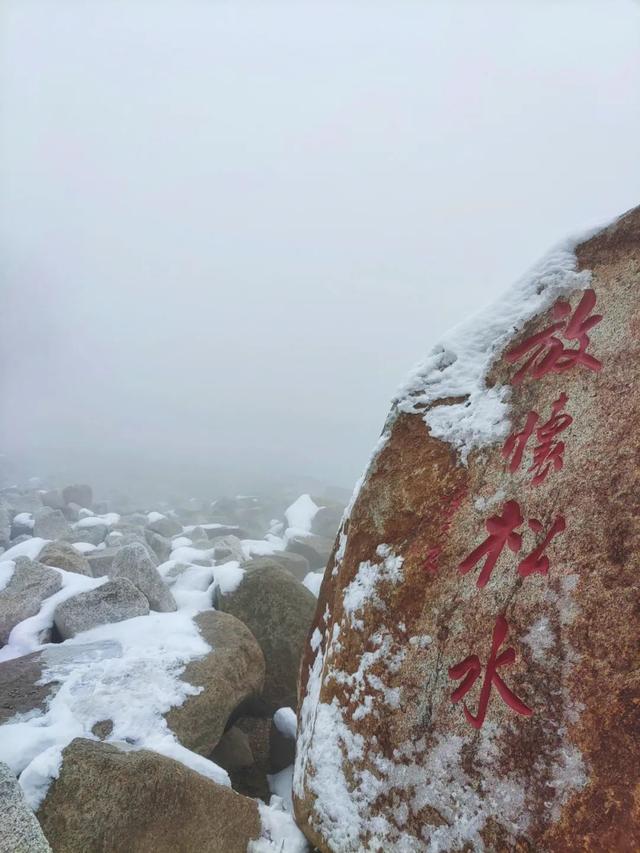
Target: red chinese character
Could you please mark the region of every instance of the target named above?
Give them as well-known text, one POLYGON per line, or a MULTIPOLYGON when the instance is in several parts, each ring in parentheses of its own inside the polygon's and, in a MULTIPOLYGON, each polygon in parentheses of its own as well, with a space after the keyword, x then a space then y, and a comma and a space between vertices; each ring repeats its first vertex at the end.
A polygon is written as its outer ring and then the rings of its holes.
MULTIPOLYGON (((552 413, 549 419, 535 430, 537 441, 533 454, 533 463, 528 470, 535 473, 532 479, 533 485, 538 485, 544 481, 551 470, 559 470, 563 467, 565 444, 561 441, 555 441, 555 437, 561 432, 567 429, 573 421, 572 417, 566 413, 561 412, 568 399, 564 391, 552 405, 552 413)), ((513 474, 520 466, 526 446, 539 419, 538 412, 532 411, 528 413, 524 429, 514 432, 508 437, 501 452, 504 458, 511 458, 508 469, 513 474)))
POLYGON ((512 457, 508 467, 509 473, 514 473, 520 466, 527 443, 532 434, 539 417, 536 412, 532 411, 528 413, 525 427, 520 432, 514 432, 509 436, 504 445, 502 450, 502 454, 504 458, 512 457))
MULTIPOLYGON (((544 539, 518 566, 518 573, 524 578, 532 574, 536 573, 547 576, 550 566, 549 558, 544 553, 546 548, 554 537, 566 529, 566 522, 564 517, 559 515, 555 520, 544 539)), ((536 519, 531 519, 528 523, 531 530, 539 534, 543 529, 541 522, 536 519)))
MULTIPOLYGON (((483 588, 489 580, 498 558, 506 544, 515 554, 522 548, 522 534, 516 530, 524 521, 518 503, 511 500, 504 503, 502 515, 489 518, 484 524, 489 535, 459 566, 460 574, 466 574, 486 555, 486 560, 476 582, 477 588, 483 588)), ((558 515, 544 539, 518 566, 518 571, 521 577, 527 577, 534 573, 547 575, 550 567, 549 559, 544 552, 552 539, 566 528, 565 518, 558 515)), ((536 519, 530 519, 527 524, 534 533, 540 533, 544 530, 542 523, 536 519)))
MULTIPOLYGON (((530 717, 534 712, 520 700, 507 686, 497 672, 498 668, 511 664, 516 660, 516 652, 511 646, 498 655, 498 651, 508 635, 508 625, 506 619, 501 615, 497 617, 493 632, 491 654, 487 664, 484 679, 481 688, 477 714, 473 716, 464 703, 464 713, 467 720, 474 728, 480 729, 485 719, 492 686, 494 686, 505 703, 519 714, 530 717)), ((478 655, 471 655, 448 670, 449 679, 455 680, 464 679, 458 688, 452 693, 451 698, 454 704, 464 697, 473 686, 480 675, 482 667, 478 655)))
POLYGON ((546 329, 532 336, 506 353, 505 358, 508 363, 514 363, 527 354, 531 353, 523 365, 514 376, 512 382, 517 385, 524 380, 528 370, 534 379, 538 379, 548 373, 559 373, 570 369, 578 363, 593 371, 599 371, 603 365, 600 361, 586 352, 590 341, 587 333, 602 320, 602 315, 589 315, 596 302, 596 294, 591 288, 584 293, 578 306, 570 319, 571 307, 567 301, 559 300, 552 309, 552 316, 556 321, 546 329), (566 348, 557 333, 561 333, 567 341, 577 341, 577 348, 566 348))
POLYGON ((555 441, 555 437, 569 427, 574 419, 566 412, 561 412, 567 402, 568 396, 563 392, 553 404, 551 417, 535 431, 538 442, 534 450, 533 463, 529 470, 535 473, 531 483, 538 485, 544 481, 551 469, 558 471, 563 467, 565 445, 563 441, 555 441))
POLYGON ((486 530, 490 534, 484 542, 473 551, 459 566, 460 574, 467 574, 486 554, 486 560, 475 585, 479 588, 483 588, 489 580, 493 569, 506 543, 514 553, 520 550, 522 543, 522 536, 514 530, 524 522, 518 503, 511 500, 503 504, 503 512, 501 516, 490 517, 485 523, 486 530))

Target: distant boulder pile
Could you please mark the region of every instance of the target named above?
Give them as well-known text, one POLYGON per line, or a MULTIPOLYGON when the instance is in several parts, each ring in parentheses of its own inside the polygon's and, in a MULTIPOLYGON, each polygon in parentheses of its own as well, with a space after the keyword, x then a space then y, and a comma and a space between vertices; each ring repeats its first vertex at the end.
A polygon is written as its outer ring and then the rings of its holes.
POLYGON ((337 502, 303 495, 293 500, 244 496, 141 509, 94 500, 91 487, 81 484, 58 489, 6 488, 0 492, 0 850, 131 851, 239 851, 306 850, 306 842, 292 819, 291 784, 295 746, 298 671, 323 572, 343 509, 337 502))

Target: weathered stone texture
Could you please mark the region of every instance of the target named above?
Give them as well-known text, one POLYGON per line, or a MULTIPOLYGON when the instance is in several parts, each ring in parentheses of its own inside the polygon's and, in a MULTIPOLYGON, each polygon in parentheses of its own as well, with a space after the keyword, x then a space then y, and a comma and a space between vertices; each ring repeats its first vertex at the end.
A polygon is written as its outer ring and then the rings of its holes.
MULTIPOLYGON (((432 436, 423 421, 424 412, 392 411, 382 443, 369 468, 326 572, 302 666, 295 806, 300 827, 321 851, 392 850, 589 851, 640 850, 640 401, 640 207, 576 248, 578 270, 589 270, 602 320, 589 331, 589 350, 604 365, 599 373, 580 364, 511 386, 509 428, 499 441, 471 452, 465 466, 451 444, 432 436), (501 451, 510 430, 521 430, 533 410, 546 422, 553 402, 564 392, 572 422, 557 439, 565 442, 563 469, 551 470, 540 485, 531 484, 532 440, 518 469, 510 473, 501 451), (503 549, 485 588, 475 586, 483 561, 465 575, 458 567, 489 535, 484 522, 501 514, 507 501, 516 501, 523 515, 521 550, 503 549), (496 670, 511 691, 534 712, 527 717, 501 698, 494 681, 483 726, 475 730, 464 717, 463 704, 475 715, 497 616, 505 617, 509 633, 499 652, 513 648, 515 659, 496 670), (567 526, 548 543, 549 572, 521 576, 517 569, 561 514, 567 526), (482 665, 481 676, 460 702, 452 702, 452 692, 463 683, 448 670, 476 653, 482 665), (530 529, 529 519, 539 519, 543 530, 530 529)), ((548 309, 529 320, 495 358, 486 382, 489 387, 509 384, 519 366, 506 362, 503 353, 557 320, 548 309)), ((584 293, 577 288, 563 296, 574 311, 584 293)), ((438 400, 450 406, 462 400, 438 400)))

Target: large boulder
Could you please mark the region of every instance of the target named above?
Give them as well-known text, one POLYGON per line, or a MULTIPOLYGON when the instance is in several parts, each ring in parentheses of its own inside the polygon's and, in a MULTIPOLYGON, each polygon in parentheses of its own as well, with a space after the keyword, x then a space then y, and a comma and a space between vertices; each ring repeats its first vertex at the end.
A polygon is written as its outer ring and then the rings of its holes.
POLYGON ((44 600, 60 590, 62 583, 61 575, 53 569, 32 560, 25 556, 18 556, 14 561, 15 567, 9 582, 0 593, 0 645, 7 643, 11 630, 20 622, 38 613, 44 600))
POLYGON ((152 610, 163 612, 175 611, 177 606, 172 594, 159 573, 150 556, 146 547, 140 543, 134 542, 125 546, 118 551, 109 570, 110 577, 115 578, 126 577, 145 595, 152 610))
POLYGON ((175 853, 179 851, 205 853, 246 853, 248 842, 260 835, 261 824, 256 803, 169 758, 147 750, 123 751, 113 745, 84 739, 77 739, 65 748, 59 776, 52 783, 37 813, 38 820, 54 850, 69 853, 175 853))
POLYGON ((54 611, 54 625, 63 639, 68 639, 79 633, 103 624, 109 624, 144 615, 149 614, 149 604, 145 596, 131 581, 124 577, 118 577, 101 585, 95 589, 74 596, 57 605, 54 611))
POLYGON ((53 540, 60 539, 68 539, 72 533, 72 529, 68 521, 60 510, 47 507, 42 507, 34 512, 34 520, 33 535, 41 538, 53 540))
POLYGON ((201 687, 202 691, 196 695, 189 696, 182 705, 171 709, 166 716, 167 723, 183 746, 207 757, 217 745, 233 712, 263 689, 265 674, 265 663, 261 649, 249 629, 233 616, 216 611, 205 611, 197 616, 195 620, 204 639, 211 647, 211 651, 203 657, 190 662, 181 676, 182 680, 196 687, 201 687))
POLYGON ((53 541, 44 546, 38 557, 38 562, 47 566, 51 566, 68 571, 91 576, 92 574, 89 562, 85 556, 70 543, 65 541, 53 541))
POLYGON ((16 777, 10 768, 0 761, 0 853, 51 853, 51 849, 35 816, 27 804, 21 787, 16 777))
POLYGON ((276 565, 266 565, 246 572, 237 588, 226 594, 219 594, 218 609, 231 614, 248 626, 263 651, 266 664, 266 678, 263 698, 272 710, 285 706, 297 707, 297 678, 305 640, 313 617, 316 601, 313 595, 286 570, 276 565))
POLYGON ((64 488, 62 494, 66 504, 74 503, 82 507, 90 507, 93 501, 93 495, 91 487, 85 484, 73 484, 64 488))
POLYGON ((606 851, 640 849, 640 812, 634 799, 640 785, 640 672, 638 668, 640 515, 640 207, 596 235, 558 250, 493 308, 457 330, 430 354, 399 394, 339 538, 339 546, 327 569, 301 671, 301 697, 294 787, 297 822, 320 851, 400 850, 606 851))

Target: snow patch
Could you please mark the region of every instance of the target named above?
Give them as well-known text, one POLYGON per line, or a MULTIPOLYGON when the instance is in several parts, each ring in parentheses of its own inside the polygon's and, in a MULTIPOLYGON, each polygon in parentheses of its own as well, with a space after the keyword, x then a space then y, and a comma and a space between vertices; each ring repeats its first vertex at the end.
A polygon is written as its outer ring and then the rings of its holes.
POLYGON ((577 272, 575 247, 600 229, 596 229, 588 234, 568 240, 554 249, 497 302, 453 329, 413 371, 394 399, 394 412, 423 413, 424 420, 432 435, 449 443, 457 449, 464 464, 472 450, 490 445, 505 438, 510 430, 509 386, 486 387, 486 378, 492 363, 530 319, 550 308, 559 297, 573 290, 588 287, 591 276, 589 271, 577 272), (433 406, 437 401, 447 397, 462 398, 460 402, 433 406))

